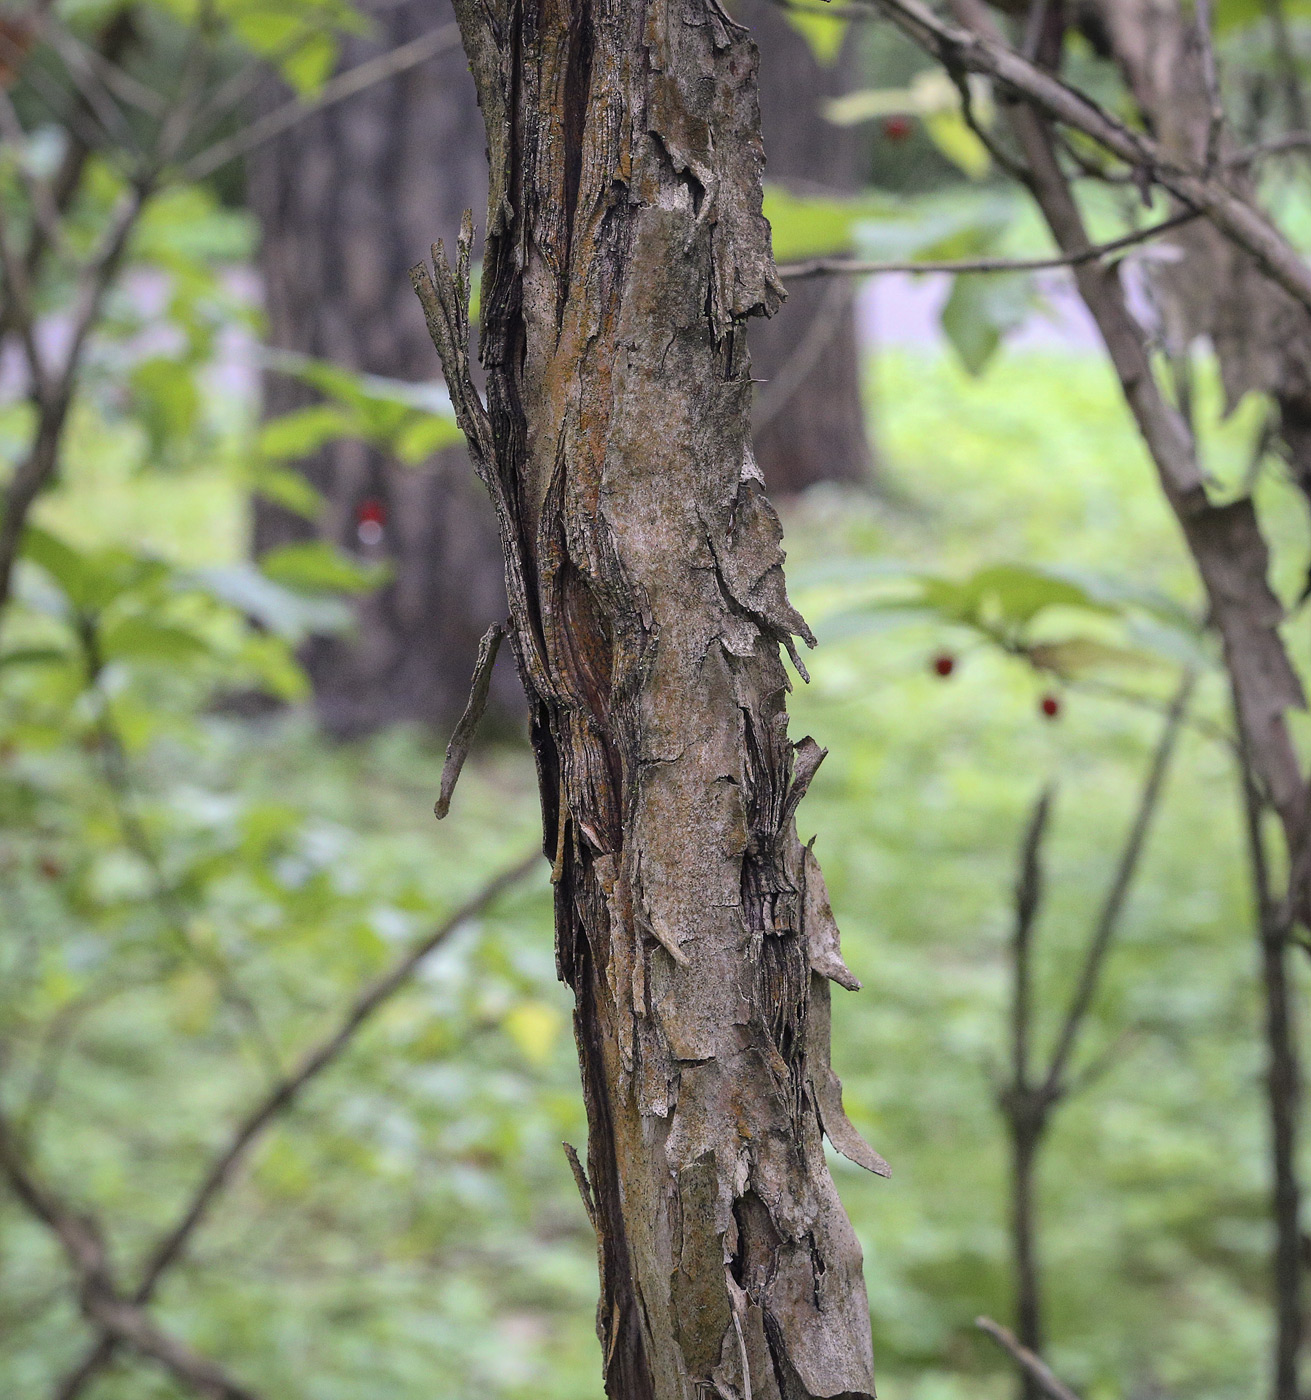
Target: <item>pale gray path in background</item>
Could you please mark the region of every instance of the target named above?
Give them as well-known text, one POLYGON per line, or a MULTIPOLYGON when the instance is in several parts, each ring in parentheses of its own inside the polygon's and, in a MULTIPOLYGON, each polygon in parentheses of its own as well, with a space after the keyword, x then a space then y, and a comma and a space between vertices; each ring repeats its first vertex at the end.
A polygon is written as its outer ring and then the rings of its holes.
MULTIPOLYGON (((880 347, 941 347, 945 343, 939 320, 940 312, 950 293, 952 278, 945 274, 886 274, 866 279, 857 296, 857 324, 863 347, 870 350, 880 347)), ((1059 271, 1037 279, 1046 307, 1035 311, 1023 326, 1006 338, 1006 347, 1016 350, 1094 351, 1100 344, 1099 336, 1067 272, 1059 271)))
MULTIPOLYGON (((862 349, 897 348, 946 349, 938 317, 951 289, 951 278, 944 274, 890 274, 864 279, 855 301, 858 336, 862 349)), ((1023 326, 1006 338, 1008 349, 1089 352, 1099 348, 1099 337, 1067 273, 1058 271, 1038 279, 1047 306, 1034 312, 1023 326)), ((230 324, 222 333, 211 385, 218 393, 251 402, 258 389, 258 342, 244 324, 230 324)), ((140 274, 129 279, 119 295, 129 299, 143 319, 164 309, 164 279, 140 274)), ((25 377, 20 349, 11 342, 0 364, 0 398, 10 400, 24 393, 25 377)), ((133 360, 149 354, 166 353, 174 345, 172 335, 163 327, 157 334, 148 330, 134 341, 129 352, 133 360)), ((234 271, 228 283, 230 290, 254 304, 259 295, 259 280, 249 268, 234 271)), ((44 326, 42 340, 52 350, 58 347, 63 333, 60 317, 44 326)), ((101 362, 121 351, 100 351, 101 362)))

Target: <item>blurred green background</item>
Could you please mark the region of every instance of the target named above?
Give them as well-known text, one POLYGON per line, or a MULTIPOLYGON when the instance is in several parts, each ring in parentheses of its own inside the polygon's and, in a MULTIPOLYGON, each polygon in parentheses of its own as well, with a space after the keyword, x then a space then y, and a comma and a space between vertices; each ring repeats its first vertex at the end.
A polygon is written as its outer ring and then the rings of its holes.
MULTIPOLYGON (((821 635, 810 684, 793 697, 793 734, 812 733, 832 751, 799 815, 820 850, 860 994, 836 993, 834 1045, 852 1119, 894 1166, 884 1183, 835 1158, 834 1172, 865 1249, 881 1394, 891 1400, 1007 1394, 1007 1371, 971 1326, 976 1313, 1009 1314, 1003 1143, 991 1081, 1005 1053, 1006 959, 1016 844, 1041 785, 1058 788, 1038 981, 1048 1035, 1126 826, 1159 719, 1138 704, 1070 688, 1055 722, 1040 715, 1034 670, 942 627, 852 610, 868 561, 961 574, 999 559, 1098 566, 1191 598, 1186 562, 1105 367, 1091 354, 1005 354, 983 381, 932 349, 886 352, 866 372, 894 497, 818 489, 788 513, 793 594, 821 635), (947 681, 930 664, 945 645, 959 658, 947 681)), ((85 695, 55 667, 34 667, 7 686, 0 788, 4 873, 3 1001, 11 1107, 30 1103, 44 1158, 60 1180, 114 1223, 114 1255, 131 1261, 181 1201, 269 1070, 327 1028, 361 981, 535 839, 537 798, 527 749, 513 744, 476 755, 443 826, 431 820, 442 751, 433 736, 398 728, 361 743, 328 744, 297 709, 252 723, 202 703, 233 662, 224 619, 193 619, 209 653, 180 669, 168 655, 124 662, 110 703, 128 737, 135 813, 155 842, 185 928, 179 933, 149 870, 118 832, 85 695), (258 1002, 258 1035, 240 1004, 258 1002)), ((162 1295, 162 1316, 283 1396, 600 1396, 593 1326, 595 1250, 559 1141, 584 1141, 566 993, 554 978, 546 863, 529 882, 452 939, 258 1148, 162 1295)), ((1252 1395, 1265 1340, 1265 1143, 1253 936, 1228 753, 1207 733, 1189 732, 1175 765, 1081 1058, 1114 1049, 1106 1072, 1059 1114, 1040 1183, 1054 1363, 1086 1395, 1252 1395)), ((42 516, 86 549, 133 544, 184 569, 241 563, 244 482, 222 459, 161 482, 88 420, 42 516)), ((80 1332, 51 1240, 5 1201, 0 1243, 0 1388, 36 1395, 73 1359, 80 1332)), ((100 1384, 105 1398, 174 1395, 148 1367, 125 1367, 100 1384)), ((1205 680, 1197 710, 1224 718, 1219 681, 1205 680)), ((1299 547, 1301 527, 1274 499, 1272 516, 1299 547)))
MULTIPOLYGON (((993 1400, 1014 1391, 1010 1365, 973 1326, 976 1315, 1011 1318, 1005 1139, 996 1093, 1008 1047, 1008 967, 1018 847, 1036 797, 1056 793, 1037 955, 1038 1042, 1049 1049, 1182 667, 1200 670, 1191 712, 1075 1064, 1090 1080, 1056 1115, 1039 1176, 1051 1364, 1087 1400, 1245 1400, 1263 1390, 1269 1338, 1267 1137, 1257 953, 1224 688, 1187 558, 1105 360, 1085 335, 1006 337, 1043 322, 1050 284, 960 277, 941 290, 943 334, 900 334, 907 299, 879 302, 858 374, 879 459, 873 483, 818 486, 784 504, 792 596, 821 639, 791 702, 793 738, 811 734, 831 751, 798 814, 819 852, 860 994, 834 993, 834 1055, 852 1121, 893 1166, 886 1182, 833 1158, 834 1175, 863 1244, 882 1400, 993 1400), (996 565, 1012 570, 1029 602, 962 604, 969 582, 996 565), (1084 662, 1044 670, 1026 648, 1058 643, 1084 662), (1043 592, 1076 579, 1087 607, 1043 592)), ((255 385, 254 226, 232 172, 153 197, 93 339, 55 483, 36 508, 0 653, 0 1101, 41 1176, 106 1223, 111 1260, 129 1281, 242 1117, 408 946, 540 840, 535 778, 526 741, 503 733, 475 751, 445 823, 433 821, 446 732, 401 724, 349 742, 324 737, 299 660, 307 637, 341 629, 384 574, 364 553, 303 540, 249 561, 252 493, 309 517, 323 504, 293 466, 335 439, 360 440, 412 464, 454 438, 450 416, 391 382, 301 363, 320 400, 261 425, 255 385)), ((555 978, 546 862, 446 940, 241 1163, 158 1297, 159 1320, 278 1400, 600 1400, 595 1245, 560 1143, 585 1141, 567 994, 555 978)), ((882 35, 861 51, 852 120, 895 120, 868 156, 865 193, 768 192, 779 260, 837 252, 923 258, 1043 252, 1034 218, 991 172, 958 107, 901 41, 882 35)), ((0 1194, 0 1397, 46 1397, 92 1341, 51 1233, 0 1194)), ((1209 359, 1197 355, 1197 422, 1218 491, 1240 493, 1264 410, 1251 398, 1225 420, 1209 359)), ((1298 604, 1310 542, 1304 508, 1279 471, 1262 470, 1255 486, 1281 598, 1298 604)), ((73 251, 87 246, 123 187, 122 170, 97 157, 67 218, 73 251)), ((21 165, 48 172, 59 143, 38 117, 0 160, 0 199, 22 221, 21 165)), ((149 1364, 121 1356, 94 1385, 93 1400, 175 1400, 185 1392, 149 1364)), ((34 420, 11 365, 0 365, 0 462, 20 460, 34 420)), ((1294 231, 1308 226, 1304 183, 1274 181, 1265 193, 1294 231)), ((1089 196, 1090 221, 1107 238, 1130 219, 1119 191, 1089 196)), ((243 42, 275 52, 277 7, 250 5, 243 42)), ((1233 55, 1254 53, 1247 7, 1227 6, 1233 55)), ((335 61, 331 46, 294 82, 311 94, 335 61)), ((42 307, 58 322, 71 285, 52 274, 42 307)), ((177 16, 163 8, 149 23, 177 50, 177 16)), ((1309 661, 1304 618, 1286 630, 1300 664, 1309 661)))

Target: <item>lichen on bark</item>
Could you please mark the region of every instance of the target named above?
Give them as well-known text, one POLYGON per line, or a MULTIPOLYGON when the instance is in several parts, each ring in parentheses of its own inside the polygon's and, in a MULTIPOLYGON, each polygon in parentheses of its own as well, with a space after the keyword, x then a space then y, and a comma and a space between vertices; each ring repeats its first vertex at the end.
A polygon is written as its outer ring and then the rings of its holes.
POLYGON ((752 40, 713 0, 457 0, 456 6, 487 126, 491 185, 481 305, 485 406, 467 365, 468 229, 452 272, 440 247, 414 277, 476 465, 497 506, 511 609, 510 637, 529 702, 555 896, 557 966, 576 996, 575 1027, 589 1122, 586 1202, 597 1233, 602 1287, 598 1316, 607 1394, 625 1400, 797 1400, 873 1396, 870 1330, 860 1251, 828 1172, 821 1138, 874 1172, 888 1170, 846 1119, 829 1057, 829 978, 852 988, 816 858, 796 837, 795 811, 824 753, 813 740, 788 741, 783 646, 804 675, 792 638, 814 641, 786 595, 780 527, 750 453, 748 318, 772 313, 781 297, 760 202, 762 168, 752 40))

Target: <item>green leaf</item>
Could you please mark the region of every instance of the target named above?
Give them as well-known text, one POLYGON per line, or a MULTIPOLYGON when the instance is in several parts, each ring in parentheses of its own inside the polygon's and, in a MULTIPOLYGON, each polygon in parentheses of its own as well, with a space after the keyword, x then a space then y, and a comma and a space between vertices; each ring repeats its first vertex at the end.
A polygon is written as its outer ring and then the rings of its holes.
POLYGON ((1030 566, 1006 563, 986 566, 963 580, 955 581, 933 576, 922 576, 923 602, 950 620, 977 625, 1003 624, 1013 629, 1030 623, 1044 609, 1054 607, 1076 608, 1104 615, 1114 614, 1115 608, 1096 599, 1083 587, 1048 570, 1030 566))
POLYGON ((765 186, 763 211, 772 228, 774 256, 780 261, 843 252, 851 246, 855 230, 864 220, 896 218, 898 210, 888 201, 877 196, 847 199, 798 196, 776 183, 767 182, 765 186))
POLYGON ((981 374, 999 348, 1005 334, 1023 324, 1034 301, 1032 277, 1021 273, 968 273, 955 276, 951 293, 941 313, 941 323, 944 331, 968 372, 974 375, 981 374))
POLYGON ((266 361, 274 368, 293 375, 337 402, 304 408, 266 425, 259 443, 264 454, 279 457, 302 456, 330 441, 346 437, 360 438, 411 463, 423 460, 438 448, 463 441, 446 388, 440 384, 411 382, 358 373, 338 365, 284 351, 266 353, 266 361))
POLYGON ((991 155, 983 142, 969 126, 960 110, 936 112, 923 118, 925 130, 942 155, 955 165, 971 179, 980 180, 987 174, 991 166, 991 155))
POLYGON ((261 496, 311 521, 317 520, 323 511, 324 498, 310 483, 303 474, 291 468, 267 466, 257 473, 254 485, 261 496))
POLYGON ((237 262, 252 256, 255 240, 254 218, 246 213, 226 207, 207 186, 179 185, 162 191, 147 202, 133 236, 133 255, 134 259, 163 263, 174 269, 180 262, 237 262))
POLYGON ((1146 651, 1107 643, 1091 638, 1074 637, 1058 641, 1035 644, 1027 647, 1027 657, 1034 666, 1068 679, 1109 667, 1125 667, 1136 668, 1159 667, 1165 664, 1161 658, 1146 651))
POLYGON ((297 591, 309 593, 365 593, 379 587, 390 576, 390 570, 384 565, 361 566, 343 552, 323 540, 282 546, 263 555, 259 561, 260 570, 276 583, 297 591))
POLYGON ((852 126, 883 117, 915 113, 915 100, 910 88, 882 88, 857 90, 822 102, 822 113, 829 123, 840 126, 852 126))
POLYGON ((310 635, 330 635, 348 629, 353 619, 350 607, 338 598, 305 595, 274 580, 249 562, 200 570, 192 577, 198 586, 215 599, 255 620, 270 633, 295 645, 310 635))
POLYGON ((132 369, 129 384, 135 410, 146 431, 152 457, 158 459, 174 452, 193 430, 199 417, 201 399, 193 366, 185 361, 166 356, 155 356, 143 360, 132 369))
POLYGON ((175 625, 140 615, 131 615, 114 621, 102 630, 100 639, 102 651, 106 658, 165 662, 183 665, 211 653, 208 643, 194 633, 175 625))
POLYGON ((44 571, 75 607, 84 608, 93 603, 96 597, 95 572, 89 558, 43 528, 30 524, 25 529, 21 553, 44 571))
POLYGON ((16 648, 0 653, 0 668, 27 666, 62 665, 68 662, 72 659, 66 651, 52 647, 33 647, 16 648))
POLYGON ((816 60, 823 66, 829 66, 838 58, 849 27, 849 20, 824 11, 787 8, 783 12, 786 19, 805 39, 816 60))
POLYGON ((438 450, 464 442, 463 434, 453 419, 429 413, 417 413, 412 415, 396 436, 393 446, 398 459, 410 465, 421 463, 438 450))
POLYGON ((276 696, 289 702, 297 702, 307 698, 311 688, 308 677, 287 646, 280 638, 270 635, 251 634, 244 640, 237 660, 247 671, 251 672, 276 696))
POLYGON ((265 424, 258 437, 257 448, 262 456, 277 459, 299 458, 312 454, 327 443, 346 437, 359 436, 361 427, 358 415, 332 404, 316 404, 288 413, 265 424))
POLYGON ((318 91, 332 74, 338 58, 339 46, 335 36, 324 30, 310 37, 280 65, 281 74, 300 97, 307 97, 318 91))

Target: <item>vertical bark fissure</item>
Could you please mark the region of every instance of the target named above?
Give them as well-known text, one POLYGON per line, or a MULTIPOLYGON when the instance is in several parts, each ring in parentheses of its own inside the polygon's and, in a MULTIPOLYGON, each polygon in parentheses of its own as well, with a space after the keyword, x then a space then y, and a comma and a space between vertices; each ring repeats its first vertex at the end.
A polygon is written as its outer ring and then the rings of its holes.
POLYGON ((816 858, 797 839, 794 812, 824 752, 811 740, 788 742, 782 646, 810 633, 785 596, 780 529, 750 452, 746 319, 775 310, 780 297, 763 216, 754 45, 713 0, 513 0, 499 7, 458 0, 457 9, 487 125, 492 182, 481 308, 486 410, 469 381, 464 349, 467 233, 455 274, 435 249, 435 278, 419 268, 414 276, 476 464, 498 508, 517 656, 533 716, 547 852, 554 864, 558 969, 575 994, 575 1026, 589 1125, 588 1163, 602 1272, 598 1323, 608 1395, 626 1400, 802 1400, 873 1395, 870 1331, 859 1247, 832 1185, 820 1136, 872 1171, 887 1169, 846 1120, 829 1058, 829 978, 852 988, 816 858))

